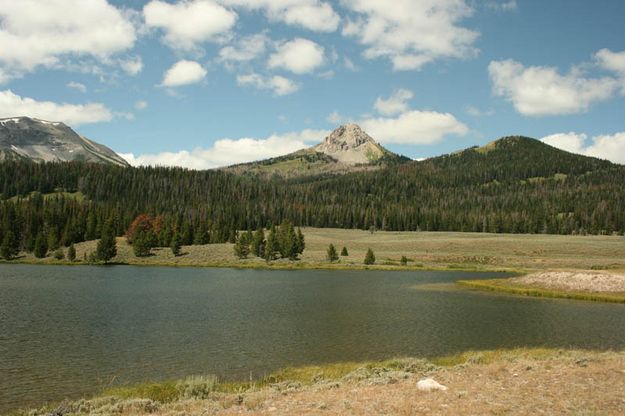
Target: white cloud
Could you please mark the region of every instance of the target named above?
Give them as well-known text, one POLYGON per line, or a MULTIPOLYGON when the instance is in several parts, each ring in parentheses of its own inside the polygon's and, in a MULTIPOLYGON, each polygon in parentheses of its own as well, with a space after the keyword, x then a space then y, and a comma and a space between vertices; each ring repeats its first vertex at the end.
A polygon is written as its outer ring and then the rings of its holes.
POLYGON ((87 88, 84 84, 77 82, 71 81, 66 84, 66 86, 69 88, 74 89, 80 92, 85 93, 87 92, 87 88))
POLYGON ((49 101, 37 101, 34 99, 17 95, 10 90, 0 91, 0 118, 25 116, 52 121, 60 121, 72 126, 83 124, 109 121, 113 119, 114 115, 107 107, 100 103, 75 104, 57 103, 49 101))
POLYGON ((254 161, 283 155, 310 146, 311 143, 319 142, 330 133, 323 130, 302 130, 304 131, 281 134, 275 134, 263 139, 250 138, 232 139, 219 139, 209 148, 197 148, 191 151, 167 152, 155 154, 146 154, 136 156, 132 154, 119 154, 133 165, 181 166, 193 169, 207 169, 254 161))
POLYGON ((297 74, 309 73, 313 71, 324 63, 324 48, 313 41, 301 38, 296 39, 283 43, 277 47, 277 51, 269 57, 268 66, 271 68, 282 68, 297 74))
POLYGON ((329 3, 317 0, 220 0, 223 4, 245 8, 249 10, 262 10, 268 18, 272 21, 282 22, 294 26, 300 26, 307 29, 320 32, 331 32, 336 30, 340 21, 340 17, 333 9, 329 3))
POLYGON ((133 76, 138 74, 142 71, 143 67, 143 63, 141 57, 137 56, 124 60, 120 60, 120 65, 124 71, 128 74, 133 76))
POLYGON ((610 50, 605 48, 598 51, 594 56, 597 63, 603 68, 610 71, 615 72, 622 75, 625 75, 625 51, 619 52, 613 52, 610 50))
POLYGON ((494 10, 506 12, 513 11, 518 8, 517 1, 515 0, 493 0, 487 3, 486 2, 486 7, 494 10))
POLYGON ((143 110, 147 108, 148 106, 148 102, 144 100, 137 100, 134 105, 135 109, 139 110, 143 110))
POLYGON ((339 112, 335 111, 328 115, 329 116, 325 119, 330 123, 335 124, 339 124, 344 118, 339 112))
POLYGON ((618 82, 612 78, 588 78, 575 69, 565 75, 560 75, 555 68, 536 66, 525 67, 520 63, 513 60, 505 60, 503 61, 492 61, 489 65, 489 72, 495 95, 500 96, 513 103, 516 110, 523 115, 536 116, 574 114, 587 111, 592 104, 609 99, 618 86, 618 82))
POLYGON ((395 118, 371 118, 365 119, 359 122, 360 126, 369 134, 381 143, 386 144, 392 143, 397 144, 410 144, 417 145, 432 144, 441 140, 444 136, 452 134, 457 135, 465 135, 468 131, 467 126, 457 120, 452 114, 429 111, 421 111, 411 110, 403 113, 395 118))
POLYGON ((164 43, 174 49, 191 50, 197 48, 200 43, 207 41, 213 41, 228 33, 235 23, 238 17, 236 13, 211 0, 186 0, 173 4, 158 0, 152 0, 142 9, 147 27, 162 29, 165 33, 163 39, 164 43))
POLYGON ((472 14, 472 8, 463 0, 395 0, 391 2, 384 0, 343 0, 343 4, 355 14, 343 28, 343 35, 357 38, 366 48, 363 55, 367 59, 386 57, 392 61, 395 70, 418 70, 424 65, 437 59, 446 58, 464 58, 473 56, 478 52, 473 45, 479 34, 472 30, 459 26, 459 22, 472 14))
POLYGON ((573 132, 550 135, 542 138, 541 141, 552 146, 574 153, 606 159, 616 163, 625 164, 625 132, 620 132, 610 135, 600 135, 592 137, 590 144, 587 145, 587 135, 573 132))
POLYGON ((466 110, 466 113, 473 117, 476 117, 491 116, 495 114, 495 110, 491 108, 486 110, 482 110, 476 107, 472 106, 467 106, 465 110, 466 110))
POLYGON ((202 81, 208 72, 196 61, 180 60, 167 70, 162 81, 161 85, 167 87, 175 87, 192 84, 202 81))
POLYGON ((262 75, 255 73, 251 73, 249 74, 241 75, 237 76, 237 84, 243 86, 252 86, 258 89, 272 90, 275 95, 282 96, 290 94, 295 92, 299 89, 299 85, 290 79, 281 76, 263 77, 262 75))
POLYGON ((241 38, 232 44, 222 48, 219 52, 219 60, 223 62, 243 62, 250 61, 264 54, 269 40, 268 36, 264 33, 260 33, 241 38))
POLYGON ((387 100, 380 97, 377 98, 374 104, 374 108, 381 114, 387 116, 394 115, 405 112, 409 109, 408 101, 414 97, 412 91, 405 89, 397 89, 387 100))
POLYGON ((32 0, 0 0, 0 81, 20 76, 41 66, 50 67, 59 65, 69 59, 90 57, 102 62, 107 61, 113 55, 127 50, 133 47, 136 37, 135 27, 125 14, 104 0, 52 0, 48 1, 32 0))

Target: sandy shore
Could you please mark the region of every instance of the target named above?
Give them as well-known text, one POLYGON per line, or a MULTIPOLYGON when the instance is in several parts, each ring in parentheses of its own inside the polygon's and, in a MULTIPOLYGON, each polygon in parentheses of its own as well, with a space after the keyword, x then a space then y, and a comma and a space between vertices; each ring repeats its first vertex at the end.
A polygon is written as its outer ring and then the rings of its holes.
POLYGON ((577 292, 581 291, 611 293, 625 293, 625 274, 621 274, 601 272, 582 271, 578 272, 548 271, 550 272, 539 272, 519 277, 509 279, 511 283, 525 285, 540 287, 542 288, 577 292))

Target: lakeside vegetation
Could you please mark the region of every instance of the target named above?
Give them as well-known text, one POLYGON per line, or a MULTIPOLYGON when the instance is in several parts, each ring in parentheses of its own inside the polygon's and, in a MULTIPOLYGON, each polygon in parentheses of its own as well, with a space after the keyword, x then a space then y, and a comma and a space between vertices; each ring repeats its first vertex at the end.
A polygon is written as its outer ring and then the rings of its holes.
MULTIPOLYGON (((211 267, 294 268, 352 269, 429 270, 445 269, 524 272, 535 270, 559 270, 564 269, 625 271, 625 236, 582 236, 534 235, 440 232, 393 232, 332 229, 328 228, 301 228, 305 239, 305 249, 298 260, 278 259, 270 261, 251 255, 246 259, 239 259, 234 253, 234 244, 229 243, 181 246, 181 255, 175 256, 169 247, 154 248, 148 257, 137 257, 124 237, 117 237, 117 255, 110 261, 116 264, 211 267), (345 249, 345 255, 340 255, 338 261, 327 261, 327 251, 330 244, 345 249), (369 247, 375 254, 375 264, 367 266, 363 264, 369 247), (406 265, 402 261, 402 256, 406 257, 406 265)), ((29 253, 22 252, 19 257, 11 261, 39 264, 84 264, 82 259, 97 248, 97 240, 74 244, 77 262, 58 261, 51 255, 40 259, 29 253)))
POLYGON ((602 293, 587 291, 554 290, 542 287, 516 284, 509 279, 488 279, 484 280, 460 280, 456 282, 459 285, 475 289, 497 292, 536 297, 557 298, 604 302, 617 303, 625 303, 625 293, 602 293))
POLYGON ((379 413, 414 414, 416 405, 445 409, 454 412, 490 413, 509 409, 525 414, 531 411, 526 406, 548 412, 586 414, 595 407, 600 408, 603 414, 618 414, 625 406, 621 400, 614 400, 612 392, 623 384, 623 378, 618 373, 625 370, 625 352, 605 352, 535 348, 521 348, 483 351, 470 351, 443 357, 426 359, 402 358, 377 361, 334 363, 282 369, 261 379, 236 382, 223 382, 212 376, 192 376, 185 379, 108 388, 96 397, 47 405, 39 409, 13 411, 10 416, 35 416, 47 414, 81 415, 100 414, 136 415, 147 414, 226 414, 242 412, 271 412, 280 409, 281 413, 300 414, 300 409, 327 410, 330 414, 347 413, 367 414, 371 412, 346 405, 347 396, 351 396, 353 405, 362 406, 373 400, 379 413), (443 383, 451 392, 425 393, 416 390, 414 382, 424 377, 433 378, 443 383), (604 375, 594 381, 592 395, 584 387, 586 379, 597 374, 604 375), (537 398, 530 405, 525 398, 530 396, 537 398), (556 394, 559 400, 550 400, 556 394))

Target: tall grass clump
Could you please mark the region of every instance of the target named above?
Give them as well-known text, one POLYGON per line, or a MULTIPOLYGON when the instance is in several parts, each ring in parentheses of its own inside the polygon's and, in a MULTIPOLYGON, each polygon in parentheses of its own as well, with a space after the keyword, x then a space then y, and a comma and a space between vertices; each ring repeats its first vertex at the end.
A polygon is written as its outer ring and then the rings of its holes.
POLYGON ((205 399, 209 398, 210 394, 217 390, 218 382, 217 377, 213 375, 207 376, 190 376, 176 383, 176 388, 180 398, 191 399, 205 399))

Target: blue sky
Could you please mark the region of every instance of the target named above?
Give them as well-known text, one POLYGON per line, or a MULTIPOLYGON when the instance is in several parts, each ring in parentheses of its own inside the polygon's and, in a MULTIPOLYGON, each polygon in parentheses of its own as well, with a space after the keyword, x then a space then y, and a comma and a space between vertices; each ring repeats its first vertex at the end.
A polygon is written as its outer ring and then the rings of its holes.
POLYGON ((111 147, 135 164, 172 164, 201 169, 284 154, 319 141, 340 123, 356 122, 387 148, 414 158, 433 156, 515 134, 531 136, 567 150, 625 163, 625 1, 453 0, 345 0, 337 1, 301 0, 0 0, 0 117, 28 116, 65 122, 87 137, 111 147))

